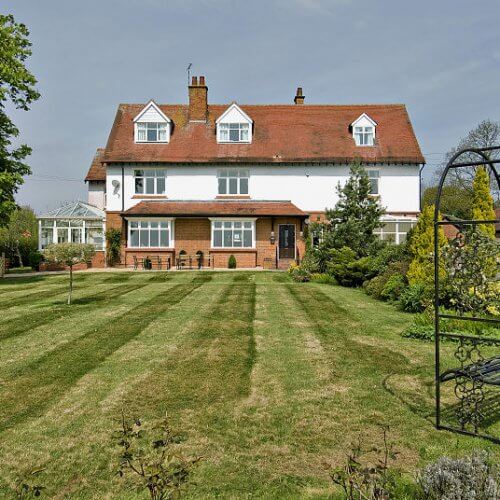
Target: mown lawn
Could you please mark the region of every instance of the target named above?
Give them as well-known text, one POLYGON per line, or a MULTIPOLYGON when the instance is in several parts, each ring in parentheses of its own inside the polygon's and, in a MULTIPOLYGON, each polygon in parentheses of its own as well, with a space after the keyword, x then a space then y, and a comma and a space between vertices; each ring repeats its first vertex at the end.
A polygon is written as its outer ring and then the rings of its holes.
MULTIPOLYGON (((402 338, 400 333, 412 317, 367 297, 361 291, 319 284, 295 284, 285 274, 264 272, 76 274, 75 304, 66 307, 66 276, 6 279, 0 282, 0 481, 4 484, 29 469, 45 468, 39 479, 47 487, 46 494, 58 498, 148 498, 132 490, 116 475, 117 451, 112 432, 118 428, 121 411, 151 421, 168 412, 174 428, 188 435, 181 447, 183 453, 204 456, 186 492, 186 497, 326 497, 333 492, 328 476, 328 465, 341 465, 351 442, 361 437, 366 445, 381 444, 381 425, 390 425, 389 435, 399 453, 398 465, 411 474, 420 466, 443 454, 461 455, 477 447, 495 450, 488 442, 433 430, 433 344, 402 338)), ((0 497, 9 490, 0 486, 0 497)))

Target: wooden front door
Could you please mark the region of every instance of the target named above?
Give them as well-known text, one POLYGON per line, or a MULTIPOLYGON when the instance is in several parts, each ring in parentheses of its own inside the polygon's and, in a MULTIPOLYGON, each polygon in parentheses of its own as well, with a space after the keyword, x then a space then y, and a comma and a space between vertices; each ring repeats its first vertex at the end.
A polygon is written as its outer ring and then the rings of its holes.
POLYGON ((279 259, 295 259, 295 225, 291 224, 279 225, 279 259))

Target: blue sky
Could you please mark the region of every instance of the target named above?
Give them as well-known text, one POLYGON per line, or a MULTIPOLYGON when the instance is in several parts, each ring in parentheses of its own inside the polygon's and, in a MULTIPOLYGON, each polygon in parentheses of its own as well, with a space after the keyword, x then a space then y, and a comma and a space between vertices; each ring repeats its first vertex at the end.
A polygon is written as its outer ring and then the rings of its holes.
POLYGON ((147 102, 151 97, 162 103, 187 103, 186 65, 193 62, 193 74, 207 76, 210 103, 291 103, 297 86, 303 86, 307 103, 406 103, 427 163, 428 176, 445 152, 482 119, 500 120, 500 2, 496 0, 384 1, 362 0, 99 0, 72 1, 64 0, 3 0, 2 12, 15 14, 16 20, 29 26, 34 50, 28 65, 38 79, 42 97, 29 112, 12 113, 24 140, 34 149, 29 161, 34 171, 18 194, 17 201, 42 211, 68 201, 87 198, 84 177, 96 147, 105 145, 118 102, 147 102))

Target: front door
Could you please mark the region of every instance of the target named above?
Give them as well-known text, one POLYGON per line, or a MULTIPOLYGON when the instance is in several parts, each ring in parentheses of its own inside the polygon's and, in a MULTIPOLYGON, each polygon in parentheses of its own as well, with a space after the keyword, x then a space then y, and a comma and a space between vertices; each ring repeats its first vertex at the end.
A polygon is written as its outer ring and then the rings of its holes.
POLYGON ((279 225, 279 259, 295 259, 295 225, 289 224, 279 225))

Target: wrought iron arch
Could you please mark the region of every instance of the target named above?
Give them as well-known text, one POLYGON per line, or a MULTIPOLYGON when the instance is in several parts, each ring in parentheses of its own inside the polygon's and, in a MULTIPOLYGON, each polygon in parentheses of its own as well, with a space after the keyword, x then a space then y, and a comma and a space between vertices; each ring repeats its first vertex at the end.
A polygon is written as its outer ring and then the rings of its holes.
MULTIPOLYGON (((439 243, 439 228, 443 226, 456 226, 457 234, 450 243, 458 253, 467 251, 476 252, 481 237, 479 226, 489 224, 497 225, 500 220, 439 220, 442 191, 448 174, 452 169, 477 167, 487 165, 500 191, 500 178, 496 165, 500 163, 500 159, 494 159, 489 156, 500 151, 500 146, 484 148, 471 148, 458 151, 448 162, 440 178, 436 195, 434 217, 434 309, 436 417, 435 425, 437 429, 444 429, 468 435, 480 436, 500 444, 500 435, 498 428, 500 417, 500 336, 488 337, 443 331, 441 321, 473 322, 477 325, 485 324, 491 326, 500 324, 498 317, 487 317, 474 307, 479 302, 472 300, 468 312, 458 306, 455 313, 441 312, 441 261, 439 243), (442 340, 455 341, 454 365, 444 370, 441 354, 442 340), (459 161, 464 154, 471 154, 478 157, 477 161, 459 161), (446 401, 443 405, 442 385, 447 392, 445 396, 446 401)), ((458 279, 459 275, 485 280, 484 264, 477 257, 474 269, 466 269, 455 261, 455 268, 448 279, 458 279)), ((498 279, 498 258, 492 261, 494 267, 491 276, 493 280, 498 279)), ((474 295, 479 294, 475 281, 466 290, 474 295)), ((467 281, 462 279, 461 284, 467 287, 467 281)), ((497 247, 500 253, 500 244, 496 242, 497 247)))

